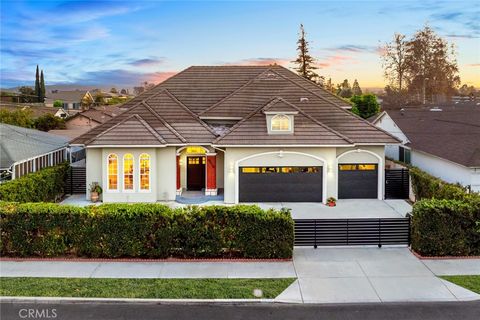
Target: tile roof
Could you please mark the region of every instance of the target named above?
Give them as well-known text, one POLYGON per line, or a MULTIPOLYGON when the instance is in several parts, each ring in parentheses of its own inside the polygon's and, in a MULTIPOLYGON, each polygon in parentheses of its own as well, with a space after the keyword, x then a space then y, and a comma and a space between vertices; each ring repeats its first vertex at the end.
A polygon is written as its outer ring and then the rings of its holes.
MULTIPOLYGON (((179 144, 184 143, 206 144, 228 140, 216 139, 220 135, 228 134, 229 130, 215 131, 205 123, 206 119, 221 118, 249 119, 248 124, 244 120, 242 130, 253 124, 261 128, 252 128, 248 138, 253 145, 266 129, 265 119, 256 121, 263 114, 258 112, 275 98, 281 98, 285 106, 290 104, 301 111, 298 124, 295 117, 295 133, 300 125, 298 134, 310 125, 317 134, 330 132, 324 141, 339 139, 348 144, 355 143, 398 143, 397 139, 344 109, 349 106, 346 102, 319 87, 315 84, 282 67, 275 66, 211 66, 190 67, 122 105, 127 111, 73 140, 73 144, 84 144, 132 114, 136 114, 147 123, 163 137, 167 144, 179 144)), ((320 138, 308 138, 310 142, 318 143, 320 138)), ((275 144, 281 144, 283 140, 279 139, 275 144)), ((277 102, 276 109, 281 106, 277 102)), ((133 137, 133 141, 139 141, 133 137)))
POLYGON ((63 91, 47 92, 46 95, 46 102, 52 102, 56 100, 61 100, 64 102, 74 102, 79 103, 87 93, 89 91, 87 90, 73 90, 69 91, 63 91))
POLYGON ((442 107, 442 111, 432 111, 422 108, 407 108, 402 111, 398 110, 388 110, 387 113, 394 121, 402 131, 408 138, 410 142, 409 146, 413 148, 468 167, 480 167, 480 106, 464 106, 462 107, 442 107))
POLYGON ((15 162, 34 157, 68 146, 68 138, 36 130, 0 123, 0 169, 8 168, 15 162))

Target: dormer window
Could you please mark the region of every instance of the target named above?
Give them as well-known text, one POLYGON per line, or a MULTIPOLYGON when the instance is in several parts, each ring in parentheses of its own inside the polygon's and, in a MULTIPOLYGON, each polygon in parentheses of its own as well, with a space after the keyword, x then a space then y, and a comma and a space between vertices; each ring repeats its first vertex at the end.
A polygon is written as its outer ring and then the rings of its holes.
POLYGON ((290 132, 291 130, 291 120, 289 116, 283 114, 280 114, 273 116, 271 120, 271 131, 285 131, 290 132))

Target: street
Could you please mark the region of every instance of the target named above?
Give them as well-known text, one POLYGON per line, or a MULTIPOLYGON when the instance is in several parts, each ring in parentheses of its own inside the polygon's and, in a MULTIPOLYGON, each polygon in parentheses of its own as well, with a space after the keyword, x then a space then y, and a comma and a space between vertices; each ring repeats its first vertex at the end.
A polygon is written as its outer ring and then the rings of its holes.
POLYGON ((381 320, 394 319, 403 319, 440 320, 447 319, 478 320, 480 312, 480 300, 470 302, 402 303, 341 304, 317 305, 271 304, 185 304, 127 303, 104 303, 64 302, 55 304, 45 303, 19 303, 1 302, 1 320, 26 319, 66 319, 70 320, 83 319, 173 319, 177 320, 190 319, 202 320, 249 319, 265 320, 272 319, 326 319, 330 320, 343 319, 381 320))

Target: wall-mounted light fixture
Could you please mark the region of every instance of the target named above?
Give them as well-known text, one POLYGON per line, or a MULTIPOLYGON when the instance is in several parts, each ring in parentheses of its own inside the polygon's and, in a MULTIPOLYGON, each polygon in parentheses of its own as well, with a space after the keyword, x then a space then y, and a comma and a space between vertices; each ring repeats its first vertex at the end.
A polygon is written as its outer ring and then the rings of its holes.
POLYGON ((283 150, 280 150, 278 154, 279 159, 280 158, 283 158, 284 156, 283 150))
POLYGON ((328 164, 327 167, 327 173, 332 173, 333 171, 333 166, 330 164, 328 164))
POLYGON ((234 172, 234 163, 232 162, 230 162, 229 169, 229 173, 233 174, 234 172))

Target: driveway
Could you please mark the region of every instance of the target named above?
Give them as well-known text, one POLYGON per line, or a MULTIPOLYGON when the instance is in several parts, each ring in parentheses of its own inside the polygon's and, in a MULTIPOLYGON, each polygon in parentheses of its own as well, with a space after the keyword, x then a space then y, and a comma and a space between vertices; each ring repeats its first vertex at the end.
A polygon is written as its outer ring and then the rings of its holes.
POLYGON ((328 219, 367 218, 398 218, 405 217, 406 213, 411 212, 411 205, 403 200, 388 200, 366 199, 346 199, 342 200, 338 200, 336 207, 329 207, 321 203, 290 203, 286 202, 280 203, 257 203, 263 209, 274 208, 279 209, 283 207, 290 208, 293 219, 328 219))
POLYGON ((396 302, 409 301, 462 301, 480 299, 480 295, 436 277, 432 271, 420 260, 415 257, 407 248, 394 247, 381 249, 368 247, 351 248, 332 247, 328 248, 294 248, 294 265, 298 279, 279 296, 275 300, 279 302, 314 303, 396 302))

